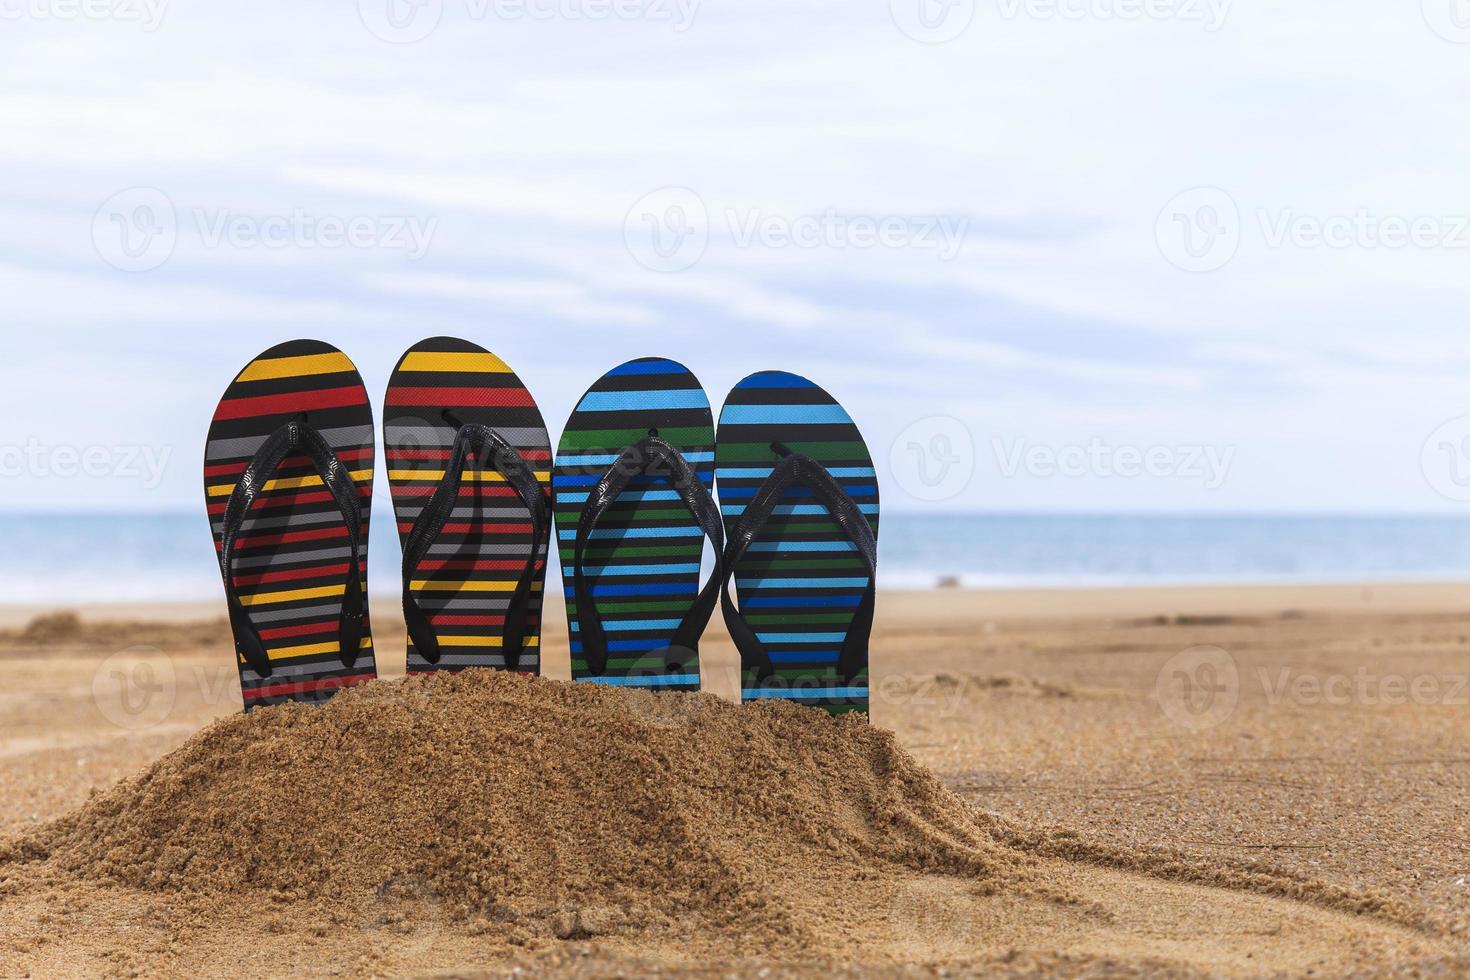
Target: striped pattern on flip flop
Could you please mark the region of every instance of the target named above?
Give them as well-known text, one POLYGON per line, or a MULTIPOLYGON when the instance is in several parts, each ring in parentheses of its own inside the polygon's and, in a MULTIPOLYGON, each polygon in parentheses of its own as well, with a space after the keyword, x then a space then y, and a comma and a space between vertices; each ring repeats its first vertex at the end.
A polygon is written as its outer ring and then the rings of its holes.
MULTIPOLYGON (((506 668, 502 645, 507 609, 529 557, 535 553, 538 566, 521 654, 514 670, 539 675, 541 612, 548 539, 533 540, 528 512, 522 499, 493 466, 465 470, 458 503, 411 581, 419 606, 427 613, 441 647, 439 662, 431 664, 409 640, 406 668, 410 674, 471 667, 506 668)), ((501 358, 470 342, 439 336, 416 344, 403 355, 390 378, 384 405, 384 448, 397 525, 402 545, 442 477, 459 424, 483 424, 495 430, 526 459, 549 498, 551 450, 545 422, 530 392, 501 358), (445 418, 447 408, 458 422, 445 418)))
POLYGON ((606 671, 594 676, 579 643, 574 590, 574 547, 579 519, 591 490, 624 449, 653 434, 677 447, 707 488, 713 487, 713 419, 707 396, 697 379, 682 364, 662 358, 643 358, 615 367, 592 386, 577 405, 560 440, 553 478, 558 543, 571 633, 571 662, 573 678, 615 685, 696 691, 700 685, 698 656, 691 656, 670 672, 662 655, 697 595, 704 533, 666 479, 645 473, 635 477, 599 523, 587 551, 587 574, 594 576, 593 597, 607 636, 609 655, 606 671))
MULTIPOLYGON (((233 583, 267 650, 272 674, 263 678, 238 657, 245 709, 288 701, 322 702, 340 689, 376 677, 370 629, 365 620, 356 660, 345 665, 338 641, 342 602, 351 554, 344 516, 309 460, 294 455, 283 462, 246 518, 235 552, 233 583)), ((248 364, 228 387, 214 414, 205 451, 204 482, 207 509, 218 555, 226 507, 237 481, 261 445, 280 427, 305 414, 306 423, 320 432, 360 489, 362 515, 360 569, 366 583, 367 541, 374 468, 374 432, 372 410, 360 375, 344 353, 318 340, 297 340, 273 347, 248 364)))
MULTIPOLYGON (((854 614, 871 580, 854 546, 805 487, 791 487, 781 499, 773 517, 732 572, 740 610, 770 656, 777 675, 759 683, 751 671, 742 670, 742 699, 785 698, 837 712, 868 709, 869 683, 867 670, 847 682, 836 675, 836 663, 854 614)), ((824 465, 866 516, 876 537, 880 513, 875 467, 863 439, 846 411, 825 391, 801 376, 775 371, 753 374, 734 387, 721 411, 716 452, 719 499, 728 537, 780 456, 771 446, 777 442, 824 465)))

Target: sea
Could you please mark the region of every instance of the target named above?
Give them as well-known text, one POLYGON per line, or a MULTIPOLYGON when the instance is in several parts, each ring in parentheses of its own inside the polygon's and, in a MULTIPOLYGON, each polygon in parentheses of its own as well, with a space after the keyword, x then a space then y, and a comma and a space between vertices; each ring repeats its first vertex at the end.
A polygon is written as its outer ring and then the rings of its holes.
MULTIPOLYGON (((1439 517, 1341 516, 1206 516, 971 514, 899 514, 884 514, 879 538, 881 586, 924 590, 944 583, 975 587, 1063 587, 1200 584, 1427 581, 1470 581, 1470 519, 1439 517)), ((59 513, 0 514, 0 604, 86 604, 99 602, 211 600, 222 595, 209 529, 202 512, 137 514, 59 513)), ((390 596, 398 594, 400 548, 388 523, 378 523, 390 532, 374 536, 369 558, 370 592, 390 596)))

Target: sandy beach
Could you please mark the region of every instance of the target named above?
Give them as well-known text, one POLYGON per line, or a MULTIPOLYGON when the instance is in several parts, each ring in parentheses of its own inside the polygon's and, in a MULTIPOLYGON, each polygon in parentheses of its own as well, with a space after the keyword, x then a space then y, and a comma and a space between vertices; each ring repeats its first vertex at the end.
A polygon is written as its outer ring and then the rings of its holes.
MULTIPOLYGON (((759 880, 802 943, 767 940, 708 918, 621 919, 611 925, 517 923, 450 915, 318 914, 279 895, 245 894, 231 907, 68 873, 7 843, 0 869, 0 976, 328 973, 348 975, 502 975, 518 969, 578 976, 649 972, 885 975, 961 972, 1088 975, 1464 975, 1470 964, 1470 603, 1462 585, 1393 585, 895 593, 882 594, 873 643, 874 725, 895 733, 900 763, 931 771, 944 791, 934 808, 956 806, 1025 873, 984 883, 926 858, 880 856, 883 832, 854 828, 879 857, 844 869, 803 858, 804 881, 759 880)), ((0 613, 0 836, 25 840, 240 709, 225 627, 208 605, 88 608, 77 622, 18 607, 0 613)), ((703 644, 706 689, 728 699, 737 688, 733 647, 715 625, 703 644)), ((375 633, 388 684, 402 684, 403 636, 390 601, 375 601, 375 633)), ((546 623, 546 676, 568 677, 564 621, 546 623)), ((648 729, 690 723, 674 700, 647 710, 648 729)), ((540 683, 486 693, 485 698, 543 697, 540 683)), ((717 706, 700 708, 725 727, 747 724, 717 706)))

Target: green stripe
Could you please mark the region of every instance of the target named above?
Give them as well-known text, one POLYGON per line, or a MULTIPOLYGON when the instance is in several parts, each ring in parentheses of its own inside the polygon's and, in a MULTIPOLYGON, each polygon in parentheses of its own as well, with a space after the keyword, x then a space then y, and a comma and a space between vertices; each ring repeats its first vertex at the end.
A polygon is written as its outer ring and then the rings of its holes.
MULTIPOLYGON (((830 459, 847 459, 867 461, 868 457, 865 445, 861 442, 785 442, 786 446, 793 452, 815 457, 823 461, 827 466, 840 465, 830 459)), ((718 462, 722 466, 729 462, 773 461, 777 458, 768 443, 737 443, 726 445, 722 444, 719 451, 718 462)))

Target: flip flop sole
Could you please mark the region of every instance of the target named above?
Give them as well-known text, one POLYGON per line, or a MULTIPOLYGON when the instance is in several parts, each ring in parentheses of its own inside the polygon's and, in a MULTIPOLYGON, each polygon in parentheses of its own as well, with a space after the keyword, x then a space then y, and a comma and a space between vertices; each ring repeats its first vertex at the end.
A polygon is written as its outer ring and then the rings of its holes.
MULTIPOLYGON (((371 634, 366 619, 355 661, 345 664, 337 641, 350 556, 348 529, 339 508, 310 462, 303 455, 285 459, 244 522, 233 565, 235 587, 270 656, 272 674, 263 678, 238 658, 245 709, 288 701, 322 702, 341 689, 376 677, 371 634)), ((347 356, 327 343, 300 339, 273 347, 252 361, 229 385, 214 414, 205 449, 204 487, 216 552, 220 549, 225 509, 238 479, 264 441, 282 425, 303 415, 330 445, 359 489, 362 508, 360 567, 365 589, 368 527, 374 470, 374 434, 372 410, 361 377, 347 356)))
MULTIPOLYGON (((751 672, 742 671, 742 699, 787 698, 837 713, 868 708, 869 683, 867 670, 847 682, 838 677, 836 666, 851 620, 870 582, 867 568, 845 535, 805 487, 791 487, 781 499, 772 518, 733 571, 740 609, 771 657, 776 675, 761 683, 751 672)), ((719 498, 728 536, 781 455, 771 447, 778 443, 823 464, 859 507, 877 535, 879 506, 876 472, 869 451, 849 415, 832 396, 807 379, 785 372, 761 372, 746 378, 732 390, 721 412, 716 451, 719 498)))
MULTIPOLYGON (((547 540, 533 540, 529 512, 511 485, 495 469, 467 470, 457 504, 412 581, 418 604, 427 613, 442 646, 438 662, 431 663, 408 641, 407 672, 455 671, 469 667, 507 668, 502 644, 506 613, 529 556, 535 551, 538 568, 531 596, 522 653, 514 670, 540 674, 540 632, 547 540)), ((439 337, 423 341, 408 350, 395 367, 385 395, 384 446, 397 527, 403 544, 444 473, 459 424, 483 424, 495 430, 527 459, 549 499, 551 450, 545 422, 532 396, 514 372, 495 355, 468 341, 439 337), (446 410, 459 421, 450 423, 446 410)))
POLYGON ((704 534, 677 494, 661 476, 645 474, 635 477, 597 526, 586 553, 588 569, 594 576, 593 597, 608 640, 608 662, 603 674, 593 675, 577 637, 578 624, 574 598, 574 547, 578 523, 590 491, 623 450, 653 433, 678 448, 708 489, 714 483, 713 420, 707 396, 697 379, 682 364, 658 357, 630 361, 605 374, 579 401, 560 440, 553 480, 558 541, 571 634, 571 665, 574 679, 670 690, 699 690, 699 658, 693 654, 671 671, 662 655, 697 595, 704 534))

